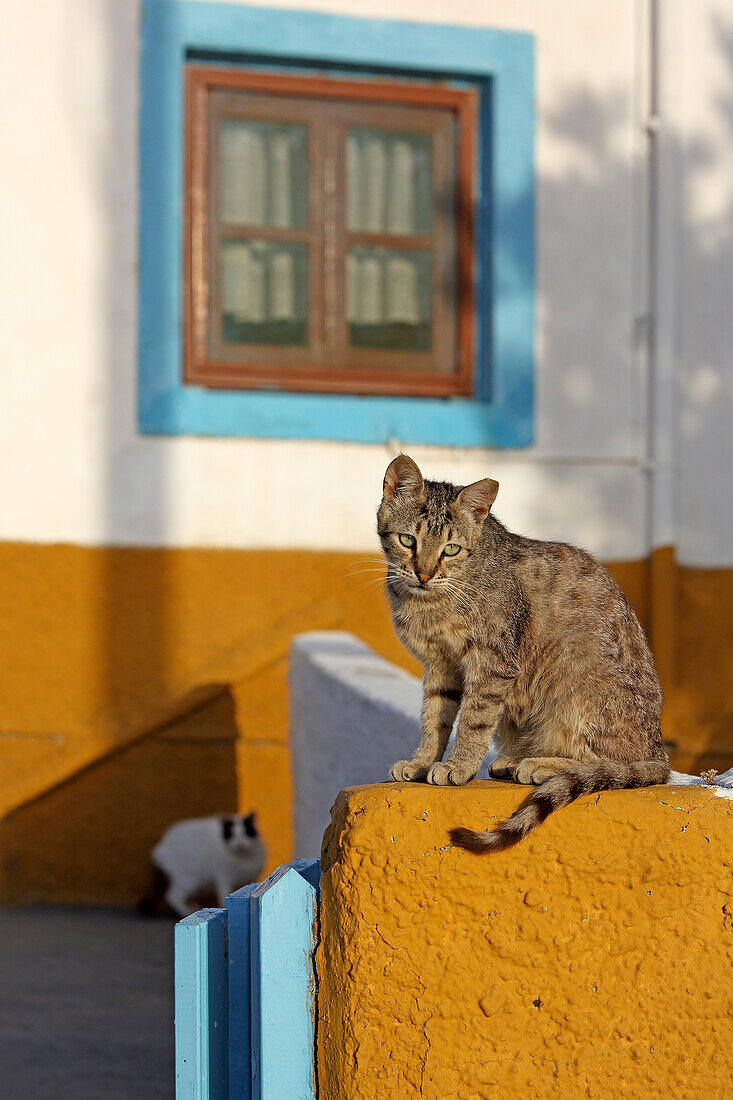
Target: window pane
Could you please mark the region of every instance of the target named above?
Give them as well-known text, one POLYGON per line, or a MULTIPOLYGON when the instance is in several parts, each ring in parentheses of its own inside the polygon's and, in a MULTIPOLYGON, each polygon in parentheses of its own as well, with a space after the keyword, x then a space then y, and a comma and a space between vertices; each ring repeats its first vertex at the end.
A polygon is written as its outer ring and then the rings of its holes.
POLYGON ((308 340, 308 261, 307 244, 252 239, 248 241, 223 241, 220 247, 221 325, 222 340, 227 343, 307 346, 308 340))
POLYGON ((308 135, 306 126, 227 118, 221 122, 219 133, 220 198, 220 219, 225 224, 281 227, 285 228, 306 226, 308 219, 307 201, 308 191, 308 135))
POLYGON ((347 226, 348 230, 399 234, 430 233, 432 216, 432 137, 424 133, 407 133, 361 127, 349 128, 346 141, 347 204, 347 226))
POLYGON ((430 252, 420 250, 399 250, 380 247, 356 246, 350 249, 347 256, 347 313, 350 343, 353 347, 424 352, 431 350, 431 299, 432 285, 430 252))

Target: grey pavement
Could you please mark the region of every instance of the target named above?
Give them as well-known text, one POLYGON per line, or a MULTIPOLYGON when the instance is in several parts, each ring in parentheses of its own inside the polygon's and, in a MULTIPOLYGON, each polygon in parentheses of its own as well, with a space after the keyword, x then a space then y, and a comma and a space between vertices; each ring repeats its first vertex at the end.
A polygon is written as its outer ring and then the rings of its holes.
POLYGON ((129 911, 85 908, 33 907, 0 910, 0 1097, 4 1100, 170 1100, 174 1094, 173 1035, 173 921, 146 920, 129 911))

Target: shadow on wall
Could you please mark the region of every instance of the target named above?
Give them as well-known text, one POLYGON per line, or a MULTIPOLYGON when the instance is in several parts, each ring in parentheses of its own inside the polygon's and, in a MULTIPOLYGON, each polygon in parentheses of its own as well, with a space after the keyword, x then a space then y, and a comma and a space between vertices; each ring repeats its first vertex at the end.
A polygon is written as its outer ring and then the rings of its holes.
MULTIPOLYGON (((106 0, 97 8, 106 45, 107 74, 103 109, 107 133, 97 166, 97 199, 107 234, 104 269, 100 279, 100 309, 105 317, 105 363, 104 490, 105 542, 109 547, 122 542, 134 544, 137 513, 150 537, 164 544, 167 530, 170 491, 165 440, 141 440, 137 433, 136 387, 130 373, 137 361, 137 341, 145 337, 137 331, 137 202, 129 199, 138 194, 137 109, 130 111, 130 104, 139 104, 139 38, 137 5, 122 5, 106 0)), ((112 748, 170 718, 168 637, 170 571, 163 554, 155 550, 132 553, 124 549, 105 551, 100 557, 98 620, 100 723, 112 748)), ((68 45, 73 65, 73 34, 68 45)))
POLYGON ((10 904, 48 901, 131 907, 150 892, 151 878, 148 854, 163 832, 176 820, 235 810, 237 803, 235 748, 237 737, 234 700, 229 690, 214 686, 199 694, 186 715, 99 760, 0 822, 0 882, 4 901, 10 904))
POLYGON ((717 43, 720 55, 714 64, 728 75, 726 91, 709 106, 714 117, 717 140, 715 146, 699 140, 687 149, 686 214, 682 227, 686 289, 696 289, 696 312, 682 329, 683 371, 680 385, 681 413, 679 425, 679 483, 680 499, 678 534, 683 556, 726 562, 727 568, 682 570, 678 599, 679 647, 677 655, 679 729, 702 727, 708 732, 705 752, 696 762, 703 767, 728 768, 733 757, 733 525, 726 502, 733 464, 733 384, 730 288, 733 281, 733 202, 729 172, 721 179, 719 147, 726 148, 728 166, 733 138, 733 15, 714 19, 709 32, 717 43), (708 172, 717 169, 717 181, 709 181, 708 172))

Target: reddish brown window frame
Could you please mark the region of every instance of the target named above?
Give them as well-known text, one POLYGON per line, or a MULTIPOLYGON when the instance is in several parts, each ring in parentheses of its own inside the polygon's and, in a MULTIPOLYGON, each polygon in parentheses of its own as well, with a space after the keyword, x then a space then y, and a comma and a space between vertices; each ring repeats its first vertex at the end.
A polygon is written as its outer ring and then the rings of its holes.
MULTIPOLYGON (((440 396, 469 395, 473 388, 474 303, 473 298, 473 197, 477 93, 440 84, 358 81, 230 70, 189 64, 186 69, 186 136, 184 296, 184 382, 201 386, 231 389, 276 389, 307 392, 440 396), (451 310, 434 290, 432 322, 435 348, 453 347, 455 368, 448 374, 421 367, 425 354, 349 348, 345 336, 344 279, 335 279, 337 300, 327 308, 323 301, 326 287, 318 248, 311 249, 309 298, 318 305, 309 321, 309 348, 278 349, 274 355, 260 345, 255 363, 234 362, 217 343, 211 355, 208 325, 216 288, 210 274, 211 263, 210 212, 212 205, 210 138, 223 94, 245 92, 260 93, 263 117, 284 117, 267 104, 299 99, 303 118, 307 117, 307 100, 349 104, 349 117, 378 123, 380 105, 411 108, 411 119, 420 119, 420 127, 438 129, 439 107, 455 116, 455 182, 452 199, 455 217, 450 227, 455 260, 455 307, 451 310), (323 365, 324 332, 312 330, 326 317, 334 318, 344 331, 329 343, 334 365, 323 365)), ((322 218, 319 174, 310 172, 309 225, 303 229, 244 231, 243 235, 309 241, 323 231, 317 219, 322 218)), ((339 222, 335 231, 336 264, 345 257, 346 240, 400 247, 400 238, 392 234, 349 234, 339 222)), ((432 257, 436 272, 443 270, 448 239, 439 222, 432 235, 432 257)), ((344 191, 343 159, 333 155, 337 168, 334 186, 344 191)), ((311 164, 320 154, 318 128, 309 144, 311 164)), ((441 173, 440 142, 436 142, 436 173, 441 173)))

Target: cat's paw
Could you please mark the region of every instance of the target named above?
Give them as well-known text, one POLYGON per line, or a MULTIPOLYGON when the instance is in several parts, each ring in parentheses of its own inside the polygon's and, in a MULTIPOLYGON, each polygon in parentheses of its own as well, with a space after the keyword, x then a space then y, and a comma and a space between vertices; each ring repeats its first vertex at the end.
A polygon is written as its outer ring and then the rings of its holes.
POLYGON ((514 777, 519 784, 538 785, 559 774, 564 770, 563 761, 559 761, 555 764, 545 759, 526 758, 516 766, 514 777))
POLYGON ((424 781, 428 773, 428 768, 418 762, 410 760, 403 760, 395 763, 390 770, 389 775, 389 779, 396 782, 419 781, 424 781))
POLYGON ((473 779, 476 773, 475 770, 471 770, 448 762, 439 762, 432 765, 427 774, 427 783, 435 785, 462 785, 473 779))
POLYGON ((490 777, 500 779, 513 779, 517 766, 517 762, 505 756, 500 756, 490 764, 488 769, 490 777))

